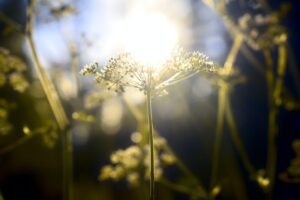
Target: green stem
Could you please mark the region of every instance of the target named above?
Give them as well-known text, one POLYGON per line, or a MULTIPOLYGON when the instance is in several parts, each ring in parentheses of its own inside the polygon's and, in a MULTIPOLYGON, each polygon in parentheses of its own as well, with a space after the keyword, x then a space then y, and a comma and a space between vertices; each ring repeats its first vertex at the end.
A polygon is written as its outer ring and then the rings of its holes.
POLYGON ((175 183, 172 182, 166 179, 161 178, 159 181, 159 183, 167 187, 172 190, 183 193, 189 195, 195 199, 195 197, 203 199, 207 198, 206 197, 206 195, 203 195, 202 191, 200 192, 194 190, 194 189, 187 186, 175 183))
MULTIPOLYGON (((212 164, 212 170, 210 186, 210 190, 212 191, 216 185, 218 174, 219 162, 220 152, 222 140, 222 135, 224 124, 225 112, 229 87, 229 85, 223 81, 219 81, 218 102, 218 111, 217 122, 216 135, 213 153, 212 164)), ((232 47, 228 55, 224 65, 224 69, 229 76, 231 74, 233 69, 233 65, 239 52, 241 46, 244 40, 243 36, 241 33, 237 32, 236 36, 233 43, 232 47)))
POLYGON ((267 68, 266 73, 267 84, 268 92, 269 112, 268 117, 268 144, 267 157, 267 161, 266 166, 267 176, 270 180, 270 184, 266 190, 267 194, 267 199, 272 199, 272 186, 275 179, 276 161, 276 152, 277 150, 275 142, 277 134, 277 125, 276 121, 277 117, 277 109, 274 103, 274 81, 273 62, 270 50, 264 50, 264 55, 267 68))
POLYGON ((199 184, 199 186, 202 185, 198 179, 196 177, 184 163, 175 153, 168 144, 167 144, 163 146, 164 151, 166 151, 166 152, 174 157, 176 161, 175 162, 178 167, 184 174, 192 179, 195 183, 199 184))
POLYGON ((152 117, 151 98, 151 89, 152 91, 151 82, 151 71, 149 70, 148 76, 148 80, 147 97, 147 110, 148 118, 149 132, 149 136, 150 154, 150 200, 154 200, 154 190, 155 192, 154 183, 154 153, 153 134, 153 124, 152 117))
POLYGON ((287 56, 286 53, 286 45, 279 45, 279 56, 277 74, 278 76, 275 82, 274 77, 272 69, 272 59, 271 55, 269 51, 265 52, 266 61, 269 69, 267 73, 268 73, 267 77, 269 77, 268 81, 269 97, 270 106, 269 115, 268 139, 268 153, 266 169, 267 169, 267 175, 270 179, 270 183, 269 187, 267 191, 267 199, 272 199, 272 195, 274 187, 276 176, 277 149, 277 145, 276 143, 278 135, 278 125, 277 121, 278 115, 278 109, 281 104, 282 98, 281 100, 283 85, 283 81, 286 69, 287 56))
POLYGON ((73 180, 73 155, 72 140, 72 136, 70 131, 68 130, 67 129, 63 135, 62 133, 62 143, 63 165, 63 200, 71 200, 73 199, 72 194, 73 194, 72 190, 73 180))
POLYGON ((268 102, 270 107, 272 107, 273 101, 273 93, 274 79, 273 66, 273 62, 271 54, 272 53, 268 50, 264 50, 264 54, 266 66, 267 67, 266 72, 266 77, 268 93, 268 102))
POLYGON ((183 75, 184 76, 175 77, 165 81, 161 84, 156 87, 158 88, 163 88, 176 84, 185 80, 187 80, 196 75, 200 72, 196 71, 192 73, 185 76, 183 75))
POLYGON ((36 46, 32 35, 33 27, 34 15, 34 11, 36 0, 32 0, 28 7, 28 14, 28 19, 26 33, 27 38, 29 46, 32 56, 33 63, 44 92, 46 96, 52 110, 55 118, 61 130, 64 130, 68 124, 69 123, 62 105, 57 93, 57 92, 52 82, 48 77, 43 67, 40 62, 36 48, 36 46))
POLYGON ((163 147, 166 152, 167 152, 175 158, 175 163, 182 172, 188 177, 197 185, 197 189, 199 190, 198 195, 204 198, 206 198, 208 196, 206 191, 203 185, 197 178, 189 169, 184 163, 181 159, 178 158, 178 157, 168 145, 167 144, 163 147))
POLYGON ((182 185, 176 184, 168 180, 164 179, 160 179, 159 182, 160 183, 165 186, 168 187, 168 188, 173 190, 176 191, 190 195, 191 195, 191 190, 188 188, 182 185))
POLYGON ((68 131, 66 129, 69 124, 69 122, 64 109, 60 100, 57 92, 52 81, 48 77, 45 70, 41 64, 38 55, 32 33, 33 32, 34 12, 35 7, 36 3, 36 0, 31 0, 27 8, 27 20, 26 34, 29 46, 32 56, 33 64, 38 76, 38 78, 42 86, 44 92, 52 110, 56 121, 59 127, 62 132, 62 140, 63 178, 63 199, 67 200, 71 199, 72 177, 72 148, 71 133, 68 131))
POLYGON ((232 72, 233 65, 239 52, 239 51, 244 40, 243 38, 244 38, 242 34, 238 32, 235 36, 231 49, 226 59, 224 66, 224 68, 228 70, 228 73, 232 72))
POLYGON ((255 173, 256 171, 254 167, 251 163, 247 153, 241 140, 239 136, 236 122, 233 115, 231 107, 230 102, 229 96, 227 96, 226 105, 226 109, 225 113, 227 124, 228 122, 229 129, 230 131, 229 132, 234 145, 235 145, 236 148, 239 155, 240 155, 242 163, 244 164, 245 168, 251 176, 256 174, 255 173))
POLYGON ((223 128, 224 124, 224 118, 227 92, 228 88, 226 84, 226 83, 221 82, 218 97, 218 105, 219 103, 218 109, 217 122, 216 135, 214 147, 212 162, 212 168, 210 186, 210 190, 212 190, 216 185, 216 183, 218 175, 218 170, 220 153, 222 137, 223 128))
POLYGON ((0 155, 6 154, 7 153, 13 150, 20 145, 23 144, 30 139, 35 135, 37 134, 29 134, 31 135, 26 136, 28 135, 23 136, 19 139, 12 143, 0 149, 0 155))
MULTIPOLYGON (((199 194, 204 197, 207 197, 207 193, 201 182, 197 178, 190 170, 185 164, 175 153, 169 145, 167 142, 163 147, 162 147, 164 151, 171 155, 175 158, 175 163, 181 171, 195 183, 199 189, 199 194)), ((127 106, 131 112, 134 116, 137 121, 139 129, 138 129, 141 133, 145 133, 144 124, 148 122, 146 122, 140 109, 139 109, 131 103, 128 99, 124 98, 124 100, 127 106)), ((153 131, 153 135, 160 137, 160 135, 154 128, 153 131)), ((144 144, 143 140, 142 143, 143 144, 144 144)))

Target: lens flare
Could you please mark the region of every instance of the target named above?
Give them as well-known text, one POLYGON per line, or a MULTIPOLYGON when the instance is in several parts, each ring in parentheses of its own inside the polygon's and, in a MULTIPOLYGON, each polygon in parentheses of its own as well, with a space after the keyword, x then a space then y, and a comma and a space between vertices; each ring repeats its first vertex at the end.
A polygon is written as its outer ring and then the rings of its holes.
POLYGON ((150 66, 156 68, 161 66, 163 62, 170 54, 175 47, 178 42, 178 32, 175 24, 171 22, 168 18, 161 14, 155 13, 148 14, 144 13, 134 13, 128 17, 125 21, 123 28, 122 37, 122 43, 125 50, 130 52, 135 58, 146 66, 150 66))

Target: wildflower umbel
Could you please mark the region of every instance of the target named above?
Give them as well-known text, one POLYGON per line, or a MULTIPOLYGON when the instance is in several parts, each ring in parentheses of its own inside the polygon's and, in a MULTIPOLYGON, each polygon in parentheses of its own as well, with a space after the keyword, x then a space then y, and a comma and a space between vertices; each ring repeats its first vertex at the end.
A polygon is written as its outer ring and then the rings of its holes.
MULTIPOLYGON (((126 87, 133 87, 143 92, 146 96, 149 131, 149 153, 150 151, 149 162, 150 194, 149 199, 154 200, 154 187, 155 175, 159 174, 158 162, 155 158, 152 113, 151 104, 151 97, 166 93, 165 89, 169 86, 186 79, 201 72, 206 72, 215 71, 213 63, 208 61, 208 57, 198 52, 186 53, 182 49, 178 49, 173 52, 172 56, 166 59, 162 66, 148 66, 135 60, 131 54, 127 53, 121 54, 114 58, 111 58, 105 66, 100 70, 98 70, 99 65, 95 62, 89 65, 86 65, 81 72, 82 75, 94 75, 96 82, 107 87, 107 89, 116 91, 118 93, 124 92, 126 87)), ((119 165, 116 171, 111 168, 105 168, 104 172, 117 172, 118 176, 122 171, 119 165)), ((137 180, 137 175, 133 175, 127 180, 137 180)), ((105 175, 101 178, 107 178, 105 175)))
POLYGON ((211 72, 216 70, 213 63, 209 61, 207 56, 198 52, 185 52, 181 49, 177 49, 168 59, 167 58, 160 68, 146 66, 134 59, 130 53, 124 53, 112 58, 110 58, 108 62, 102 69, 98 70, 99 64, 96 62, 83 66, 85 67, 80 71, 81 75, 94 75, 97 83, 104 85, 109 89, 119 93, 124 92, 126 87, 131 87, 136 88, 145 93, 151 86, 152 94, 156 95, 160 95, 165 89, 167 87, 201 72, 211 72), (150 73, 151 84, 150 85, 149 74, 150 73))

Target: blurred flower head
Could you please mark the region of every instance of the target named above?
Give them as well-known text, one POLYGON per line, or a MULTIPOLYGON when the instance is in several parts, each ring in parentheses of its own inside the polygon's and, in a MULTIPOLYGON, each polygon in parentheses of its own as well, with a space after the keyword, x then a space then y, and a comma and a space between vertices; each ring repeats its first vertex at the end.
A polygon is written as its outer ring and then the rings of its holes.
MULTIPOLYGON (((143 179, 149 179, 150 175, 150 151, 148 145, 141 145, 140 140, 133 140, 136 144, 133 145, 124 150, 118 150, 112 153, 110 159, 112 164, 106 165, 100 170, 99 181, 109 180, 118 181, 122 179, 126 179, 131 186, 137 186, 139 182, 143 179)), ((172 155, 164 150, 166 143, 165 139, 158 136, 154 138, 155 152, 154 151, 155 167, 155 180, 159 180, 163 175, 163 170, 164 168, 173 164, 176 162, 176 158, 172 155)), ((137 138, 141 137, 140 133, 136 132, 132 134, 132 138, 137 138)))

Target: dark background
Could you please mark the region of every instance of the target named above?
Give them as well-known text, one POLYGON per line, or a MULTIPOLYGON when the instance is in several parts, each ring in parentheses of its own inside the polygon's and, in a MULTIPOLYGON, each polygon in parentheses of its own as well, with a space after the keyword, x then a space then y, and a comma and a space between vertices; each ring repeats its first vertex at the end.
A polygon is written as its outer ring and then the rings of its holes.
MULTIPOLYGON (((200 98, 193 93, 192 86, 198 79, 194 78, 170 89, 170 95, 156 99, 153 104, 154 116, 154 125, 178 155, 203 182, 207 187, 210 179, 211 157, 214 137, 217 107, 217 91, 215 87, 208 98, 200 98), (183 98, 189 112, 189 116, 168 118, 161 113, 161 107, 168 105, 175 105, 180 108, 183 98)), ((0 155, 0 189, 5 200, 26 199, 62 199, 62 167, 61 142, 59 138, 54 149, 50 149, 41 144, 41 138, 35 137, 5 155, 0 155)), ((131 114, 125 114, 125 119, 119 134, 111 136, 103 134, 92 134, 84 145, 74 144, 74 199, 139 199, 141 195, 141 189, 131 189, 125 182, 115 183, 98 181, 99 169, 104 165, 109 163, 109 156, 112 151, 121 148, 125 148, 131 144, 129 134, 135 130, 135 122, 131 114)), ((266 155, 268 112, 266 86, 265 79, 257 71, 252 68, 243 56, 239 54, 236 65, 247 78, 247 82, 236 87, 231 96, 233 110, 241 136, 250 158, 257 170, 265 167, 266 155)), ((232 145, 226 126, 223 138, 221 166, 221 177, 227 185, 219 199, 238 199, 235 180, 242 177, 248 199, 265 199, 262 191, 248 176, 241 164, 232 145)), ((299 86, 300 76, 299 69, 300 25, 300 1, 284 1, 291 5, 291 9, 282 23, 287 29, 289 36, 289 53, 287 74, 285 80, 286 85, 296 99, 300 98, 299 86)), ((288 111, 280 108, 279 119, 279 125, 277 174, 284 172, 295 155, 291 147, 292 140, 300 137, 300 110, 288 111)), ((198 17, 208 14, 213 16, 215 14, 198 0, 190 0, 193 10, 194 44, 191 48, 205 51, 205 45, 209 45, 204 42, 209 35, 196 31, 197 28, 206 23, 209 18, 198 17)), ((34 112, 30 109, 32 104, 30 95, 20 96, 9 95, 5 90, 1 89, 1 97, 13 98, 22 105, 11 120, 38 123, 34 112)), ((16 0, 1 0, 0 4, 1 10, 24 27, 26 23, 26 1, 16 0)), ((276 179, 274 199, 300 199, 300 189, 299 184, 292 184, 276 179)), ((0 45, 10 49, 16 54, 26 59, 21 47, 24 37, 20 34, 12 34, 11 36, 2 36, 0 45)), ((162 186, 157 186, 162 199, 189 199, 186 195, 171 193, 162 186)), ((243 10, 247 10, 254 5, 255 1, 240 1, 239 6, 244 9, 231 8, 233 17, 240 16, 243 10)), ((274 10, 278 9, 283 1, 268 1, 274 10)), ((230 37, 225 31, 224 36, 228 51, 232 41, 230 37)), ((178 175, 176 169, 170 169, 166 174, 170 177, 178 175)), ((68 102, 64 102, 68 112, 72 112, 73 106, 68 102)), ((226 55, 218 57, 217 63, 224 63, 226 55)), ((20 136, 16 133, 14 137, 7 139, 3 145, 20 136)), ((253 53, 263 62, 262 57, 257 51, 253 53)), ((220 17, 217 21, 219 26, 223 26, 220 17)), ((219 49, 218 44, 212 48, 219 49)), ((171 108, 165 112, 175 111, 171 108)), ((28 77, 32 77, 29 72, 28 77)))

